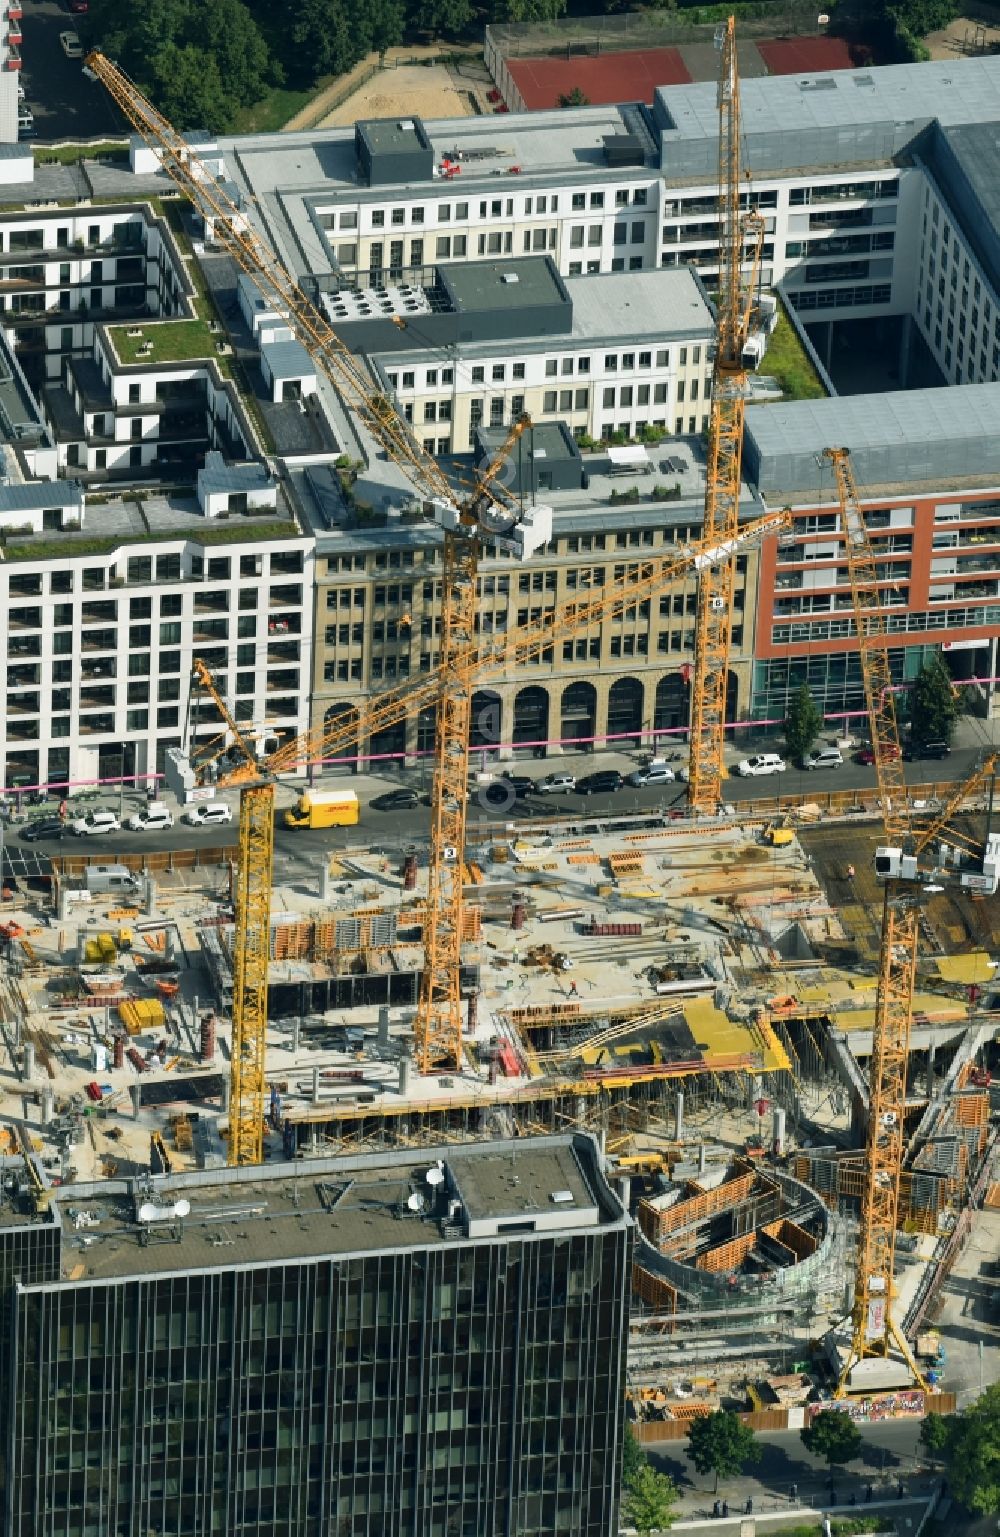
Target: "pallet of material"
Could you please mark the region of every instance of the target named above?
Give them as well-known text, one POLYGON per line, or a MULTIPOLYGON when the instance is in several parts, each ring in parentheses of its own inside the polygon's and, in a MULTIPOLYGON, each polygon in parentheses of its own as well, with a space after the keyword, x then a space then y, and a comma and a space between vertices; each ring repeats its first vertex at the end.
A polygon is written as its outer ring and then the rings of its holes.
POLYGON ((591 919, 582 932, 588 937, 641 937, 643 930, 642 924, 637 922, 603 923, 591 919))

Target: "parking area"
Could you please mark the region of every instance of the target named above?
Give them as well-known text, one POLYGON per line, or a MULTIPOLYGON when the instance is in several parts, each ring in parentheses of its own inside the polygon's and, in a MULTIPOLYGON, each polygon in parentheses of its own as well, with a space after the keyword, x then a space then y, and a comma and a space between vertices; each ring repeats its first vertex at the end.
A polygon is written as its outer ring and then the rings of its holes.
POLYGON ((86 46, 86 17, 71 15, 66 0, 23 0, 21 79, 25 90, 25 104, 33 113, 36 132, 33 142, 41 144, 69 139, 90 139, 103 136, 123 137, 127 130, 125 122, 109 95, 100 85, 84 77, 81 60, 68 58, 61 47, 60 33, 78 32, 86 46))

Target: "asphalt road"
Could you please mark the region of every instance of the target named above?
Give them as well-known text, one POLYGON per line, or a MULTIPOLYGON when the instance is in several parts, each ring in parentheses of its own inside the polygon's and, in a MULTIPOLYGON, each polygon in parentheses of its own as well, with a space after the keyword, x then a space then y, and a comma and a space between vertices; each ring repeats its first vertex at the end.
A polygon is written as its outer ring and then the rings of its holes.
POLYGON ((82 60, 70 60, 63 52, 58 35, 65 31, 76 31, 87 46, 86 17, 71 15, 64 0, 23 0, 21 79, 25 88, 25 103, 34 115, 37 135, 33 143, 56 142, 65 139, 90 139, 104 135, 123 137, 128 128, 107 91, 82 74, 82 60))
MULTIPOLYGON (((425 780, 415 773, 391 780, 376 780, 370 776, 342 781, 345 787, 356 786, 362 803, 361 820, 355 827, 312 830, 284 828, 279 809, 275 829, 276 851, 292 865, 310 865, 326 850, 381 846, 393 851, 409 843, 425 845, 430 827, 427 805, 422 802, 415 810, 382 812, 369 807, 370 799, 399 784, 425 790, 425 780)), ((684 810, 687 792, 681 783, 645 789, 626 787, 614 794, 529 796, 495 805, 484 795, 475 796, 469 806, 469 843, 499 825, 559 816, 590 818, 641 811, 684 810)), ((729 777, 723 783, 725 800, 759 799, 856 789, 872 792, 875 782, 874 769, 846 761, 840 769, 809 772, 789 767, 783 774, 753 779, 729 777)), ((24 845, 41 853, 70 852, 148 852, 200 846, 236 845, 236 824, 195 829, 179 822, 167 833, 121 833, 87 839, 66 838, 62 844, 48 841, 24 845)), ((907 764, 910 782, 963 780, 982 756, 978 748, 957 748, 947 759, 907 764)), ((112 791, 98 799, 81 802, 77 814, 100 805, 118 810, 118 794, 112 791)), ((545 764, 515 765, 515 772, 534 772, 537 777, 557 769, 558 759, 545 764)), ((142 801, 127 795, 125 812, 128 816, 142 801)), ((17 827, 6 830, 7 840, 20 845, 17 827)), ((602 766, 597 757, 587 764, 587 772, 602 766)))
MULTIPOLYGON (((795 1486, 798 1505, 828 1507, 831 1486, 836 1494, 838 1510, 850 1505, 852 1492, 863 1505, 868 1484, 872 1484, 874 1501, 896 1503, 898 1481, 902 1479, 906 1496, 926 1495, 935 1479, 923 1469, 918 1453, 919 1420, 901 1420, 862 1425, 863 1447, 860 1457, 843 1469, 836 1468, 831 1482, 824 1463, 806 1452, 798 1431, 760 1432, 756 1438, 762 1454, 758 1463, 737 1478, 720 1481, 718 1496, 728 1498, 732 1513, 743 1509, 746 1496, 752 1496, 756 1513, 792 1507, 791 1490, 795 1486)), ((699 1476, 685 1454, 686 1441, 648 1447, 654 1467, 672 1477, 681 1491, 680 1511, 686 1517, 710 1513, 715 1495, 712 1478, 699 1476)))

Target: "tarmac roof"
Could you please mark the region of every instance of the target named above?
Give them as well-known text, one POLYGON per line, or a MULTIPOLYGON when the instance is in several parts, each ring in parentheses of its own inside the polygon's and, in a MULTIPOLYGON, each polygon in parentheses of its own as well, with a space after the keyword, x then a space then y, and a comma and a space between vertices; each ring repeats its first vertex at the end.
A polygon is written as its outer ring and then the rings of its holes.
POLYGON ((939 481, 948 477, 1000 476, 1000 439, 995 428, 1000 416, 1000 382, 942 388, 777 403, 747 408, 744 466, 748 479, 772 502, 777 493, 816 492, 832 483, 832 469, 822 461, 823 449, 836 445, 850 448, 858 487, 939 481))
POLYGON ((232 1171, 212 1171, 158 1180, 153 1191, 125 1190, 116 1182, 62 1188, 52 1194, 64 1227, 63 1272, 78 1282, 226 1268, 312 1258, 440 1246, 456 1240, 444 1233, 427 1175, 441 1160, 446 1173, 445 1196, 458 1194, 470 1220, 546 1217, 548 1232, 561 1205, 551 1199, 556 1192, 570 1192, 566 1208, 576 1219, 566 1225, 579 1228, 581 1212, 596 1212, 595 1226, 625 1220, 600 1183, 593 1146, 587 1139, 563 1136, 523 1143, 488 1143, 426 1151, 418 1159, 410 1151, 232 1171), (139 1208, 147 1202, 163 1215, 148 1221, 136 1221, 139 1208), (180 1198, 189 1203, 189 1212, 177 1220, 168 1216, 180 1198), (407 1203, 414 1191, 422 1194, 424 1209, 414 1211, 407 1203))
POLYGON ((522 257, 483 262, 451 263, 438 269, 440 278, 458 310, 465 313, 488 311, 535 309, 541 304, 565 302, 565 290, 556 268, 548 257, 522 257))
POLYGON ((567 279, 566 286, 573 303, 573 334, 582 338, 597 338, 630 336, 645 339, 704 334, 713 330, 714 317, 703 286, 692 266, 682 268, 608 274, 567 279))

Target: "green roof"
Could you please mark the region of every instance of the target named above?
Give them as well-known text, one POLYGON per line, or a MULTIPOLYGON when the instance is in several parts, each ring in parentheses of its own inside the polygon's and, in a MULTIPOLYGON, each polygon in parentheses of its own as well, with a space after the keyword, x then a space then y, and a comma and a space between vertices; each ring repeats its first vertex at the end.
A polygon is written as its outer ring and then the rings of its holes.
POLYGON ((178 319, 165 321, 145 321, 131 325, 108 326, 108 333, 120 361, 125 364, 174 362, 217 358, 217 342, 224 339, 221 333, 213 333, 206 322, 200 319, 178 319), (151 350, 144 352, 139 351, 150 344, 151 350))

